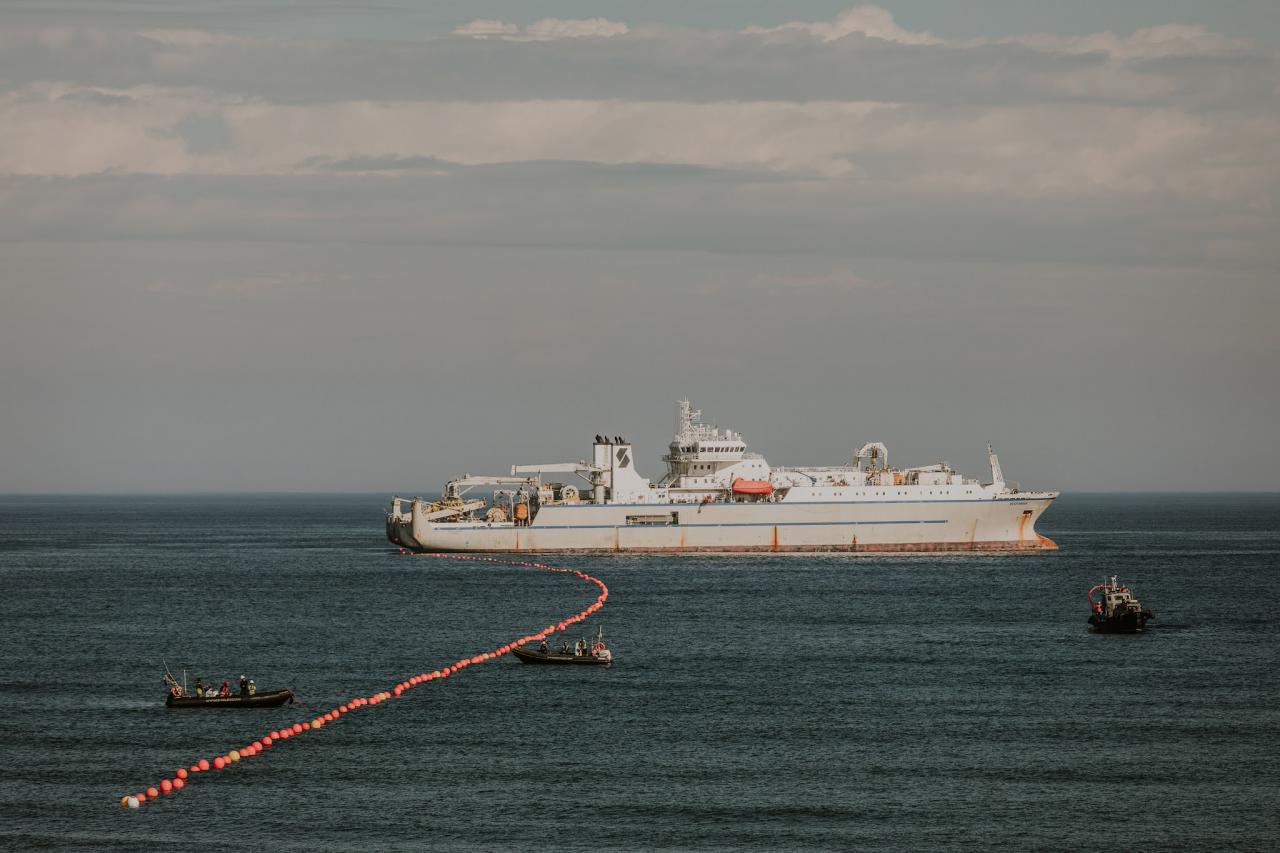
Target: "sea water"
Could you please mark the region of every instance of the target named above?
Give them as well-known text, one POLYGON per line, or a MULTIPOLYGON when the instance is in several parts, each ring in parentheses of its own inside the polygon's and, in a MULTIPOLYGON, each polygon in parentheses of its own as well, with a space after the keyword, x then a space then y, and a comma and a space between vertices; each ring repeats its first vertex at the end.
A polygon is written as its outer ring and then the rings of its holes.
POLYGON ((524 667, 508 655, 289 741, 134 812, 117 800, 275 729, 540 628, 586 606, 598 590, 572 576, 401 554, 384 540, 382 496, 0 497, 0 847, 18 849, 242 848, 279 850, 1000 849, 1276 849, 1280 833, 1280 495, 1065 495, 1039 525, 1063 550, 1040 555, 795 555, 546 557, 548 563, 581 568, 606 582, 612 593, 602 613, 568 635, 571 642, 602 625, 618 662, 611 668, 524 667), (302 707, 230 712, 165 710, 164 665, 210 684, 249 675, 261 690, 292 687, 302 707), (1157 615, 1143 636, 1089 634, 1086 589, 1114 573, 1157 615))

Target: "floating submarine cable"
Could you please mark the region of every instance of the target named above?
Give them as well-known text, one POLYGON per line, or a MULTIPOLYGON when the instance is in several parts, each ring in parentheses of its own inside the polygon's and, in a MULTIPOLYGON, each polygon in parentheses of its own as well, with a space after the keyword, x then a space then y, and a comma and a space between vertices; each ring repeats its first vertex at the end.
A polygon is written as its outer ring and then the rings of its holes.
POLYGON ((255 756, 272 747, 299 735, 318 730, 352 712, 400 697, 407 691, 424 683, 448 677, 469 666, 494 660, 527 643, 543 640, 584 620, 603 607, 608 597, 608 588, 601 580, 576 569, 556 567, 534 562, 505 560, 491 557, 451 554, 417 554, 422 556, 463 561, 480 562, 572 575, 599 587, 600 592, 592 604, 575 614, 489 651, 460 659, 439 669, 414 675, 396 684, 389 690, 383 690, 366 697, 357 697, 309 720, 301 721, 270 731, 247 745, 210 759, 202 758, 189 766, 177 769, 172 778, 166 778, 138 793, 122 796, 119 801, 121 807, 134 808, 183 790, 187 784, 204 773, 229 769, 242 760, 255 756))

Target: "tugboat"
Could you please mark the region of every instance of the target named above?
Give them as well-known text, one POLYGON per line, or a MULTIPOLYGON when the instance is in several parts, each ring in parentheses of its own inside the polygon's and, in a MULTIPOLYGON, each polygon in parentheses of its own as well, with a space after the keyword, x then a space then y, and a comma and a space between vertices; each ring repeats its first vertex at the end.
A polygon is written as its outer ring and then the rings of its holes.
POLYGON ((1092 612, 1089 618, 1090 630, 1099 633, 1143 633, 1146 622, 1154 618, 1153 614, 1144 608, 1134 596, 1129 588, 1118 584, 1117 576, 1111 576, 1108 580, 1091 588, 1087 594, 1092 612), (1094 600, 1094 592, 1101 592, 1099 599, 1094 600))
POLYGON ((610 666, 614 659, 612 653, 603 642, 603 630, 601 625, 589 646, 585 640, 579 640, 571 650, 565 640, 560 651, 552 651, 545 640, 541 644, 537 650, 522 648, 515 648, 511 651, 522 663, 529 664, 583 666, 610 666))

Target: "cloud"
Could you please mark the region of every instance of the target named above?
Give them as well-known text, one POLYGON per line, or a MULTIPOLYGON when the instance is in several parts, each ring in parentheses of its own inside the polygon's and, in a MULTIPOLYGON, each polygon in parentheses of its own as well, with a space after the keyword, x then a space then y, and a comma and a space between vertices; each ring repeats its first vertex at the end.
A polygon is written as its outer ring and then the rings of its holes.
MULTIPOLYGON (((1128 37, 1108 32, 1072 37, 1044 34, 1018 36, 1011 38, 991 40, 995 43, 1014 44, 1041 51, 1074 54, 1103 53, 1120 60, 1129 60, 1184 56, 1199 56, 1215 54, 1242 54, 1257 51, 1257 45, 1249 39, 1233 38, 1211 32, 1202 26, 1173 24, 1140 29, 1128 37)), ((992 43, 984 39, 969 44, 992 43)))
POLYGON ((320 283, 322 279, 318 274, 310 272, 293 271, 259 273, 215 283, 211 289, 212 292, 244 298, 264 298, 288 295, 320 283))
POLYGON ((942 40, 926 32, 911 32, 897 25, 891 13, 883 8, 875 5, 861 5, 841 12, 832 21, 804 22, 796 21, 769 28, 750 27, 743 30, 743 34, 764 36, 802 34, 823 42, 831 42, 856 34, 876 39, 904 44, 941 44, 942 40))
POLYGON ((607 38, 627 34, 631 28, 626 24, 597 17, 589 19, 566 19, 544 18, 522 29, 518 25, 497 20, 478 19, 453 30, 454 35, 475 38, 495 38, 510 41, 550 41, 562 39, 595 38, 607 38))
POLYGON ((988 195, 1032 199, 1157 195, 1247 203, 1280 191, 1280 115, 1226 112, 1209 122, 1179 110, 1091 105, 934 108, 918 105, 869 102, 713 102, 590 100, 351 102, 291 105, 197 91, 142 87, 121 91, 48 84, 0 95, 0 125, 11 129, 0 141, 0 174, 73 176, 112 172, 163 175, 302 175, 337 171, 360 172, 447 171, 449 164, 472 166, 541 161, 682 166, 784 175, 810 180, 850 182, 866 192, 934 196, 988 195))
POLYGON ((205 271, 187 271, 180 279, 170 278, 158 278, 145 285, 143 289, 146 293, 168 297, 229 297, 239 299, 261 299, 292 296, 303 290, 320 284, 323 280, 318 273, 293 270, 261 272, 231 278, 200 281, 205 271))
POLYGON ((771 290, 779 289, 786 291, 818 291, 841 292, 866 290, 875 288, 879 285, 847 269, 837 269, 825 274, 817 275, 775 275, 759 274, 752 282, 758 287, 771 290))
POLYGON ((348 173, 422 172, 434 174, 448 174, 456 164, 429 156, 413 156, 382 155, 378 156, 360 156, 337 159, 317 156, 309 157, 299 164, 300 170, 304 172, 315 170, 348 173))
MULTIPOLYGON (((877 284, 885 274, 868 259, 897 258, 954 263, 1058 263, 1091 269, 1099 265, 1263 270, 1272 277, 1280 261, 1280 231, 1274 213, 1263 207, 1216 203, 1209 199, 1111 195, 1058 198, 1048 203, 969 194, 921 198, 898 192, 871 190, 858 183, 777 176, 761 181, 716 171, 570 163, 533 163, 452 168, 444 176, 426 172, 358 173, 326 172, 292 176, 155 176, 112 174, 67 178, 0 178, 0 252, 23 241, 51 244, 73 241, 186 246, 230 243, 369 244, 406 249, 423 246, 564 248, 588 252, 625 250, 786 258, 772 267, 754 266, 733 281, 758 289, 752 278, 761 271, 788 278, 820 278, 846 268, 877 284)), ((193 270, 223 267, 216 252, 193 270)), ((783 285, 772 285, 774 294, 793 292, 783 285)), ((273 270, 269 257, 255 268, 273 270)))
POLYGON ((828 21, 795 21, 772 27, 748 27, 741 33, 753 36, 804 36, 823 42, 833 42, 855 34, 878 40, 908 45, 941 45, 957 48, 976 48, 995 44, 1014 45, 1048 53, 1082 54, 1101 53, 1123 60, 1252 52, 1257 49, 1256 44, 1247 39, 1228 37, 1211 31, 1200 25, 1168 24, 1140 29, 1128 37, 1109 32, 1077 36, 1065 36, 1050 34, 1033 34, 994 39, 945 40, 926 32, 914 32, 899 26, 890 12, 882 7, 868 4, 854 7, 840 13, 828 21))
POLYGON ((473 37, 473 38, 516 37, 520 36, 520 28, 517 24, 509 23, 493 19, 477 19, 458 27, 453 31, 454 35, 473 37))
POLYGON ((725 32, 628 25, 596 19, 570 22, 553 19, 523 27, 498 21, 474 22, 467 31, 490 38, 446 36, 417 41, 231 36, 182 30, 140 32, 55 28, 0 28, 0 91, 54 83, 119 92, 145 87, 197 90, 286 104, 368 101, 508 101, 512 100, 857 101, 958 105, 1078 102, 1175 107, 1200 111, 1275 109, 1280 66, 1276 51, 1183 24, 1152 28, 1127 36, 1106 33, 1077 37, 1045 35, 963 41, 926 40, 926 34, 901 34, 887 12, 857 8, 858 36, 825 41, 802 29, 755 35, 725 32))

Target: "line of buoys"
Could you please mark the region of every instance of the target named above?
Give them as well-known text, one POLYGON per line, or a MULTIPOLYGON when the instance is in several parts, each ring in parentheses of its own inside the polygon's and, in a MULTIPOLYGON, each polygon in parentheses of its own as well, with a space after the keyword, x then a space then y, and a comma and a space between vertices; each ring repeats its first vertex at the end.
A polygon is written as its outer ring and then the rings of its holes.
POLYGON ((555 567, 535 562, 506 560, 493 557, 450 554, 417 554, 442 559, 482 562, 574 575, 599 587, 600 591, 593 603, 578 613, 491 650, 458 660, 441 668, 411 676, 392 687, 367 697, 357 697, 308 721, 302 721, 270 732, 247 745, 210 759, 202 757, 187 768, 179 768, 172 778, 168 778, 140 793, 122 796, 119 801, 121 807, 135 809, 153 800, 183 790, 186 783, 211 770, 222 770, 230 768, 243 759, 255 756, 269 748, 306 732, 317 730, 360 708, 371 707, 400 696, 414 687, 451 676, 470 666, 494 660, 521 646, 546 639, 550 636, 586 619, 602 608, 608 597, 608 588, 601 580, 576 569, 555 567))

